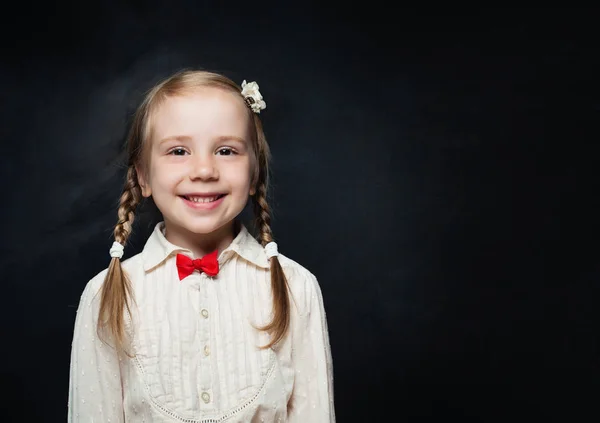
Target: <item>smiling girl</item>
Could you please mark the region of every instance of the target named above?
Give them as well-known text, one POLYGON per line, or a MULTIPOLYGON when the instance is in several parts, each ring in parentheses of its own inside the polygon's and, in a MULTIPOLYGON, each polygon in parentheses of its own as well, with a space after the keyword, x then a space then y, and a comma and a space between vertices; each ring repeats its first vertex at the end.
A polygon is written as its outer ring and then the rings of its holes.
POLYGON ((92 278, 84 289, 76 317, 71 357, 69 400, 69 422, 334 422, 332 361, 325 313, 320 288, 315 276, 301 265, 278 252, 270 226, 270 208, 267 201, 269 150, 258 114, 267 107, 256 83, 243 83, 241 87, 222 75, 201 71, 182 71, 161 82, 149 92, 136 113, 128 140, 128 171, 120 203, 109 267, 92 278), (140 253, 122 262, 123 249, 132 230, 136 207, 145 196, 155 203, 162 217, 140 253), (258 242, 238 218, 250 198, 253 203, 258 231, 258 242))

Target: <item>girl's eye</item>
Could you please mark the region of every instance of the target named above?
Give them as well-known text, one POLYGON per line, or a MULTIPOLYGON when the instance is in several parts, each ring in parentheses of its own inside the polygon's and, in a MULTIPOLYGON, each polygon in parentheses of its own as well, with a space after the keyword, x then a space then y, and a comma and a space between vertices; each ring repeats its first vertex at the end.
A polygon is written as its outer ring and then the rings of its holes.
POLYGON ((225 156, 231 155, 236 153, 233 150, 233 149, 226 147, 228 148, 222 148, 218 150, 218 153, 222 153, 219 155, 227 155, 225 156))
POLYGON ((182 148, 175 148, 169 151, 170 156, 171 155, 185 155, 186 151, 182 148))

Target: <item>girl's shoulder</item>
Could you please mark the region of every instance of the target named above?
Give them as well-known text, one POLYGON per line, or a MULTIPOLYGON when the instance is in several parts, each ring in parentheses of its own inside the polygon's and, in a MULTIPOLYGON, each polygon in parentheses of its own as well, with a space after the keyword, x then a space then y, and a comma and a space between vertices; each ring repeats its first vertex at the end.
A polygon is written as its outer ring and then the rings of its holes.
MULTIPOLYGON (((143 271, 141 258, 141 254, 137 254, 121 262, 122 270, 125 271, 130 279, 135 279, 140 272, 143 271)), ((99 292, 103 284, 108 273, 108 266, 94 275, 88 282, 85 289, 88 294, 94 295, 99 292)))
POLYGON ((318 279, 314 273, 296 261, 280 253, 278 258, 287 280, 288 286, 295 303, 302 315, 309 310, 313 301, 320 299, 322 295, 318 279))
POLYGON ((297 281, 303 281, 312 279, 317 277, 308 269, 304 266, 284 254, 278 253, 278 257, 279 262, 285 273, 287 278, 293 279, 297 281))

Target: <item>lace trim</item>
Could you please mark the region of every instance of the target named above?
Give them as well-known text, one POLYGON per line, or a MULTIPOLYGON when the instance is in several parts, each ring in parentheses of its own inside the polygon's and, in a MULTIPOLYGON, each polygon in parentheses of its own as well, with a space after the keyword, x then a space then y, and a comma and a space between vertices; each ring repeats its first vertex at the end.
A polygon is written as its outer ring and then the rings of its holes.
MULTIPOLYGON (((188 418, 184 418, 180 416, 173 411, 158 403, 152 395, 151 396, 150 388, 146 382, 146 378, 144 376, 144 386, 153 406, 166 415, 183 423, 221 423, 233 417, 240 412, 246 409, 254 403, 263 391, 275 368, 276 362, 276 354, 271 350, 271 357, 268 371, 261 385, 255 394, 244 403, 227 411, 219 417, 202 419, 188 418)), ((135 361, 137 366, 141 373, 145 374, 143 367, 136 354, 135 361)))

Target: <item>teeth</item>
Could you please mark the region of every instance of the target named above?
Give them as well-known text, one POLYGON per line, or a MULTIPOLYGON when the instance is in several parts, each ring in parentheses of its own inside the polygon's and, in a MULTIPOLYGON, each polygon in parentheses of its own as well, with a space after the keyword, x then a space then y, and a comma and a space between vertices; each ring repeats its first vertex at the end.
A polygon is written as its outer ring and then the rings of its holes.
POLYGON ((193 197, 187 196, 189 197, 185 197, 190 201, 198 203, 207 203, 215 201, 220 196, 208 197, 193 197))

